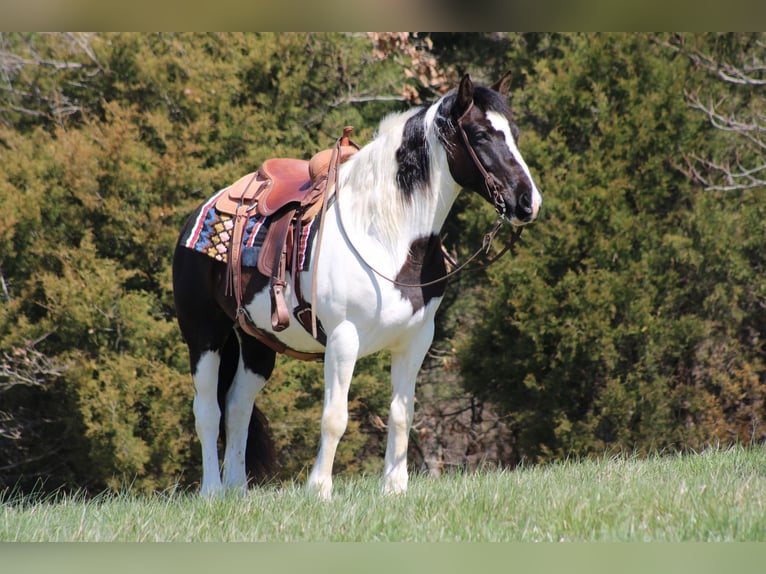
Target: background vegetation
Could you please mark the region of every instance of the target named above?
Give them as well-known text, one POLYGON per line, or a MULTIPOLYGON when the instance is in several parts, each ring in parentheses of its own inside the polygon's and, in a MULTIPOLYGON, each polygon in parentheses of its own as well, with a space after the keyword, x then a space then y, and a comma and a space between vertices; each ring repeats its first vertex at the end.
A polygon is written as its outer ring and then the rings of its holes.
MULTIPOLYGON (((272 155, 307 157, 332 142, 344 125, 354 125, 357 142, 368 142, 383 115, 439 96, 466 70, 480 81, 491 82, 507 69, 514 71, 512 105, 522 131, 521 148, 546 198, 542 215, 513 252, 481 277, 467 275, 452 284, 439 319, 438 336, 421 376, 411 457, 414 466, 439 474, 444 468, 546 461, 572 455, 697 449, 709 444, 762 442, 766 438, 764 340, 766 333, 766 202, 764 196, 764 35, 537 34, 98 34, 1 34, 0 39, 0 456, 0 485, 49 490, 60 487, 150 490, 194 483, 200 476, 186 352, 175 324, 170 285, 170 257, 182 222, 197 203, 272 155)), ((318 366, 284 360, 259 400, 276 436, 284 478, 298 475, 315 457, 322 386, 318 366)), ((336 461, 341 473, 380 469, 388 404, 387 356, 362 360, 351 393, 352 421, 336 461)), ((459 256, 473 249, 493 216, 466 193, 445 230, 447 244, 459 256)))

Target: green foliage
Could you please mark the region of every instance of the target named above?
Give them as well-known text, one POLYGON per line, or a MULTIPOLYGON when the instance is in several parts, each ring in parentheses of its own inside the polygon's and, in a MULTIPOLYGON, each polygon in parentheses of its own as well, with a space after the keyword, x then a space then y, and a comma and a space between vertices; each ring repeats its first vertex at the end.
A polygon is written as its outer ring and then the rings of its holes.
POLYGON ((520 143, 546 197, 541 220, 525 235, 516 254, 489 272, 488 284, 477 296, 485 303, 469 319, 471 335, 461 337, 461 359, 466 385, 471 391, 502 405, 513 421, 518 459, 541 460, 571 454, 700 447, 715 442, 762 440, 766 431, 760 413, 764 403, 763 322, 757 308, 764 302, 762 277, 764 245, 762 193, 717 195, 694 188, 677 167, 683 152, 715 140, 684 100, 683 89, 689 71, 682 59, 673 59, 648 35, 596 35, 551 37, 551 45, 535 63, 524 91, 513 98, 534 131, 524 134, 520 143))

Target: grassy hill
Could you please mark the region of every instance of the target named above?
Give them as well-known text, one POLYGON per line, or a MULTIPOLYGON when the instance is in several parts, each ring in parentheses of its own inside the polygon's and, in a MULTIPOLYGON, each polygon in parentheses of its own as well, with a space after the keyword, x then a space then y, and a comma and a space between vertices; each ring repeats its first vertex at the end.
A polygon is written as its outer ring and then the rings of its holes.
POLYGON ((366 541, 446 542, 453 541, 766 541, 766 449, 762 448, 712 449, 693 455, 656 455, 648 458, 615 457, 521 468, 513 471, 488 471, 471 474, 454 473, 437 479, 413 475, 408 495, 389 498, 379 494, 379 477, 338 478, 333 501, 321 503, 297 484, 253 490, 245 498, 230 496, 207 501, 192 493, 168 492, 151 495, 105 494, 91 499, 71 495, 51 497, 41 501, 5 493, 0 520, 0 541, 265 541, 269 542, 366 541))

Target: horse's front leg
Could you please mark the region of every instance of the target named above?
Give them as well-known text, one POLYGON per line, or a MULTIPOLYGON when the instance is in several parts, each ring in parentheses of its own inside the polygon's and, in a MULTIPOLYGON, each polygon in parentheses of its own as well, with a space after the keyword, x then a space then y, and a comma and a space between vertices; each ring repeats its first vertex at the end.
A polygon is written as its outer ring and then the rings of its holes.
POLYGON ((433 322, 429 322, 408 346, 392 353, 391 375, 393 391, 388 423, 388 431, 383 484, 382 489, 385 494, 393 494, 406 492, 408 485, 407 456, 409 433, 413 419, 415 382, 426 353, 432 342, 434 329, 433 322))
POLYGON ((332 470, 334 458, 339 441, 346 429, 348 418, 348 393, 359 348, 358 334, 353 324, 346 322, 340 325, 329 334, 325 354, 325 390, 324 405, 321 422, 321 439, 319 453, 308 480, 308 488, 317 492, 321 499, 329 500, 332 495, 332 470))

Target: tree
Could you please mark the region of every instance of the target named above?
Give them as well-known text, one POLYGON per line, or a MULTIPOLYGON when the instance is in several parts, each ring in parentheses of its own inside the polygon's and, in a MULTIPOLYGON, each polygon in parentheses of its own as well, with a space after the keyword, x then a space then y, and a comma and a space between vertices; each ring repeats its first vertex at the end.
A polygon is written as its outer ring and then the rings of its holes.
POLYGON ((520 143, 545 194, 544 215, 524 237, 514 257, 489 271, 486 287, 477 288, 480 305, 465 317, 455 341, 467 390, 501 406, 511 422, 515 460, 544 460, 564 455, 674 448, 696 448, 711 442, 760 439, 765 431, 759 412, 763 405, 763 325, 756 310, 764 285, 747 265, 763 266, 764 241, 762 228, 745 242, 736 223, 742 215, 753 233, 758 211, 750 200, 721 209, 716 199, 697 193, 694 184, 677 168, 677 159, 714 136, 687 105, 683 91, 689 71, 686 61, 668 56, 651 35, 553 35, 536 44, 545 50, 529 71, 526 89, 512 98, 523 113, 519 123, 535 126, 520 143), (722 297, 731 288, 736 296, 724 303, 722 297), (734 333, 749 332, 750 342, 734 333))

